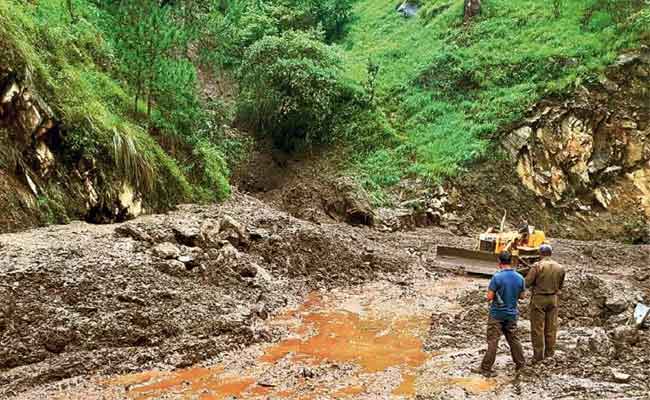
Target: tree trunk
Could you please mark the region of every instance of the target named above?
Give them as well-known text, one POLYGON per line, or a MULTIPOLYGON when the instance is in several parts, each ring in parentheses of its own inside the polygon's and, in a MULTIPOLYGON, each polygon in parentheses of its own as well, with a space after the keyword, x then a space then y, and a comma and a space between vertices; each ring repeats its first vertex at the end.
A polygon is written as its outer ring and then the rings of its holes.
POLYGON ((74 8, 72 2, 72 0, 67 0, 66 3, 67 8, 71 19, 72 24, 73 23, 77 21, 77 20, 76 16, 74 12, 74 8))
POLYGON ((465 0, 464 11, 464 22, 466 23, 476 16, 480 14, 481 8, 481 0, 465 0))

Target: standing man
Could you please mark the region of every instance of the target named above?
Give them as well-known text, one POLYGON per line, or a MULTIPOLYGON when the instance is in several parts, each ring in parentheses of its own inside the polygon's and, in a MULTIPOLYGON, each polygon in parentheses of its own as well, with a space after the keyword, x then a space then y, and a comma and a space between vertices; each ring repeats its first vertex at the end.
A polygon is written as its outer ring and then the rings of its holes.
POLYGON ((534 353, 534 361, 539 362, 545 358, 553 356, 555 347, 558 323, 558 295, 563 286, 565 277, 565 269, 558 263, 551 259, 552 253, 552 247, 544 243, 540 248, 541 260, 533 266, 525 278, 526 286, 532 288, 532 296, 530 304, 531 337, 534 353))
POLYGON ((524 278, 512 268, 512 257, 509 252, 505 251, 499 255, 499 271, 492 278, 488 288, 487 299, 491 304, 487 328, 487 337, 488 347, 479 370, 473 370, 487 376, 494 376, 495 374, 492 370, 496 357, 498 343, 502 334, 504 335, 510 348, 512 358, 518 370, 525 366, 525 361, 521 344, 517 335, 518 300, 523 297, 525 289, 524 278))

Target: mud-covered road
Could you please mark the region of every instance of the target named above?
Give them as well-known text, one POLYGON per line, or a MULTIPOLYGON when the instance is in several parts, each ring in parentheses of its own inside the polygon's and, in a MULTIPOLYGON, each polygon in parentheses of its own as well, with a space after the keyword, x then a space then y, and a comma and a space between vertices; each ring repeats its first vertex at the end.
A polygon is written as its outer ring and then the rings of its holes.
MULTIPOLYGON (((470 372, 482 357, 487 306, 483 299, 487 281, 455 274, 436 265, 436 244, 472 246, 473 240, 435 228, 389 234, 342 224, 319 224, 293 218, 249 197, 239 195, 225 205, 210 207, 188 206, 166 215, 150 216, 119 226, 94 226, 80 223, 0 236, 0 339, 0 397, 22 399, 220 399, 443 398, 647 398, 650 387, 650 332, 628 326, 636 302, 650 302, 648 247, 617 244, 553 240, 558 260, 566 264, 569 274, 562 300, 559 351, 555 358, 515 376, 505 343, 499 350, 496 379, 485 379, 470 372)), ((527 356, 531 357, 527 301, 523 301, 520 328, 527 356)))

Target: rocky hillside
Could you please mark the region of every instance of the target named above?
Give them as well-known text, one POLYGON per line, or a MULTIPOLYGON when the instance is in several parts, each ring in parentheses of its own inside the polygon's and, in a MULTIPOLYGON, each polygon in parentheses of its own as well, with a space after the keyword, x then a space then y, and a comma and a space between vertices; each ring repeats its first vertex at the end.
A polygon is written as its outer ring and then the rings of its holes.
MULTIPOLYGON (((181 35, 172 14, 181 10, 160 7, 152 2, 141 3, 142 10, 106 7, 85 1, 73 2, 59 1, 28 3, 11 0, 0 0, 0 189, 0 232, 79 219, 97 222, 121 221, 146 212, 167 209, 180 202, 221 200, 228 196, 227 168, 215 139, 222 132, 219 126, 214 127, 210 107, 200 97, 195 67, 179 54, 190 40, 157 43, 159 54, 150 55, 149 62, 156 71, 145 87, 142 81, 131 81, 126 70, 137 68, 129 64, 130 48, 125 45, 136 34, 145 32, 145 11, 160 14, 155 17, 166 22, 165 35, 181 35), (140 12, 141 22, 141 31, 124 30, 128 12, 140 12)), ((162 40, 157 35, 149 35, 150 40, 162 40)))
POLYGON ((604 235, 607 231, 614 237, 629 234, 631 230, 640 229, 638 240, 648 240, 647 222, 650 214, 650 50, 646 48, 638 52, 622 55, 615 64, 604 73, 596 84, 582 86, 572 95, 563 100, 545 100, 535 106, 523 123, 504 139, 504 146, 516 164, 516 172, 523 185, 537 196, 545 207, 569 210, 598 226, 600 218, 603 224, 600 229, 594 228, 595 235, 604 235))
POLYGON ((4 188, 0 197, 0 207, 3 211, 0 220, 1 230, 8 231, 37 224, 41 222, 56 222, 68 215, 79 218, 117 220, 135 217, 142 213, 142 193, 138 193, 127 179, 107 185, 97 185, 98 174, 103 173, 93 159, 80 159, 72 165, 64 159, 65 150, 63 146, 65 131, 62 122, 35 89, 24 80, 19 79, 16 73, 8 69, 0 70, 0 127, 3 163, 0 175, 0 185, 4 188))

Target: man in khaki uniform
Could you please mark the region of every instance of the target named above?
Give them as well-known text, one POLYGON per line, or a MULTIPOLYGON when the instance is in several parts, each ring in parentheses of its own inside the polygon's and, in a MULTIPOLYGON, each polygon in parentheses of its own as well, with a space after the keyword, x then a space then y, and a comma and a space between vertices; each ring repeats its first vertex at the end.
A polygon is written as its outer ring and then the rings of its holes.
POLYGON ((558 323, 558 295, 563 286, 565 277, 565 270, 560 264, 551 259, 552 253, 552 247, 545 243, 540 249, 542 259, 534 265, 525 278, 526 286, 532 288, 532 296, 530 304, 531 338, 534 351, 534 359, 537 363, 545 358, 553 356, 555 347, 558 323))

